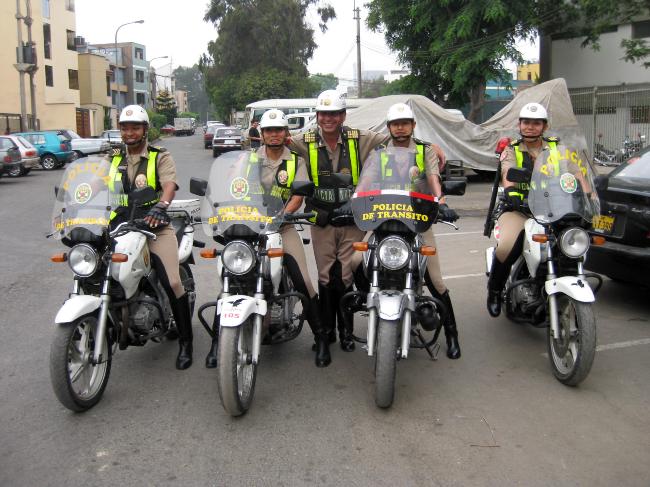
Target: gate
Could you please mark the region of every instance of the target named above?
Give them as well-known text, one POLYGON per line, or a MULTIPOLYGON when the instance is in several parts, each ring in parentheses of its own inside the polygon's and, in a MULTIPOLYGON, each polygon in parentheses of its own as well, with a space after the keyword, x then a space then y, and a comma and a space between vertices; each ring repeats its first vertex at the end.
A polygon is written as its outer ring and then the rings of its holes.
POLYGON ((76 132, 83 138, 88 138, 91 136, 90 113, 89 109, 76 108, 76 132))

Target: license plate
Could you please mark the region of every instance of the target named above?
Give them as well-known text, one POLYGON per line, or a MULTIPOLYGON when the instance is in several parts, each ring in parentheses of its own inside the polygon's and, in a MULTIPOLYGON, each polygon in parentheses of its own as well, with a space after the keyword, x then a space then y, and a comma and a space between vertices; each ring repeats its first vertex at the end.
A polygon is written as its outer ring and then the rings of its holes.
POLYGON ((237 142, 234 140, 225 140, 225 144, 234 144, 237 142))
POLYGON ((594 218, 593 223, 593 230, 602 233, 611 233, 613 229, 615 218, 610 216, 599 215, 594 218))

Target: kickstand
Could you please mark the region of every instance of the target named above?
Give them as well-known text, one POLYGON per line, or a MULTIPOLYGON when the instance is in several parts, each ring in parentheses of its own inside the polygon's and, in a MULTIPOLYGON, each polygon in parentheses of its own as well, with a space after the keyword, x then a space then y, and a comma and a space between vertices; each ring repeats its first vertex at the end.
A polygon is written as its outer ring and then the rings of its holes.
POLYGON ((425 349, 433 361, 437 361, 437 357, 440 347, 440 345, 436 342, 428 346, 424 340, 422 334, 420 330, 416 330, 415 333, 416 338, 418 339, 420 343, 425 349))

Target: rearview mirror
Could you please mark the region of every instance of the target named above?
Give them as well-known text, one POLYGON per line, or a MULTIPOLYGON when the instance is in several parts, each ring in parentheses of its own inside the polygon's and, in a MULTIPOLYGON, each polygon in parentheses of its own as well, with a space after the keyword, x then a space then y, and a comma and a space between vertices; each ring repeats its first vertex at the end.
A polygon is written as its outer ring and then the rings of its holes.
POLYGON ((509 168, 506 175, 507 180, 516 183, 525 183, 529 182, 532 174, 530 170, 522 168, 509 168))
POLYGON ((462 196, 465 194, 467 182, 466 177, 461 179, 447 180, 442 183, 442 188, 443 194, 448 195, 462 196))
POLYGON ((312 197, 314 189, 314 183, 310 181, 294 181, 291 186, 291 191, 292 195, 308 197, 312 197))
POLYGON ((190 180, 190 193, 200 196, 205 196, 207 188, 208 183, 206 180, 192 177, 190 180))

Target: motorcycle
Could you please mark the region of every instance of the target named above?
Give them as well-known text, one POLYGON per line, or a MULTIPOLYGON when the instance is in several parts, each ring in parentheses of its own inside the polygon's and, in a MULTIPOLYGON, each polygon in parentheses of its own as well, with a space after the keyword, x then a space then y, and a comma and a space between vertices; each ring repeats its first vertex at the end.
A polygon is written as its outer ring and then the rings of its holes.
MULTIPOLYGON (((92 157, 79 159, 68 165, 59 186, 55 188, 56 199, 53 212, 51 237, 60 240, 69 250, 51 257, 53 262, 68 262, 74 276, 71 293, 54 318, 55 328, 50 353, 50 376, 53 389, 59 401, 67 408, 79 412, 88 410, 100 401, 108 382, 113 357, 117 349, 123 350, 130 346, 144 346, 148 341, 159 342, 165 338, 177 338, 176 328, 167 295, 158 278, 147 242, 156 238, 146 223, 134 217, 137 211, 146 212, 142 205, 156 197, 152 187, 132 191, 127 198, 120 183, 110 176, 111 162, 92 157), (109 225, 111 217, 127 200, 129 207, 129 218, 112 229, 109 225)), ((168 209, 179 243, 180 274, 192 307, 195 299, 194 281, 190 266, 193 262, 192 247, 202 245, 195 241, 191 214, 198 211, 198 200, 174 200, 168 209)))
MULTIPOLYGON (((439 347, 437 341, 448 310, 442 301, 423 293, 427 256, 435 255, 436 249, 425 245, 420 234, 429 230, 437 218, 438 200, 432 194, 427 179, 416 174, 416 153, 406 148, 388 147, 372 154, 364 163, 355 192, 351 200, 351 209, 355 224, 362 230, 370 233, 367 241, 354 243, 355 250, 363 252, 363 269, 370 284, 369 292, 353 291, 343 296, 340 305, 345 317, 345 311, 363 311, 368 313, 367 336, 366 340, 368 357, 375 357, 375 404, 381 408, 389 408, 394 400, 396 368, 398 359, 407 359, 411 348, 426 350, 431 359, 435 360, 439 347), (406 168, 403 172, 393 167, 391 177, 385 177, 387 160, 406 168), (360 310, 350 307, 350 302, 365 302, 360 310)), ((463 195, 466 183, 464 179, 460 181, 445 181, 445 194, 463 195)))
MULTIPOLYGON (((547 348, 552 370, 558 381, 569 386, 576 386, 586 378, 593 364, 596 346, 596 323, 592 304, 602 281, 598 275, 584 273, 584 263, 590 244, 590 238, 587 230, 594 216, 599 214, 599 202, 596 196, 593 170, 585 154, 570 143, 542 151, 536 159, 532 171, 511 167, 507 173, 508 180, 520 183, 530 182, 527 203, 523 209, 529 217, 525 224, 522 255, 513 263, 501 299, 507 317, 513 321, 539 327, 547 327, 547 348), (594 291, 590 286, 588 278, 598 279, 599 283, 594 291)), ((495 223, 503 211, 509 209, 506 201, 502 198, 491 217, 495 223)), ((494 260, 495 246, 486 249, 486 264, 488 277, 494 260)), ((494 227, 494 235, 499 241, 499 227, 497 223, 494 227)))
MULTIPOLYGON (((210 249, 200 252, 203 258, 219 258, 217 270, 221 280, 222 290, 218 300, 201 305, 197 313, 202 324, 211 336, 218 330, 217 379, 220 398, 224 408, 231 416, 240 416, 248 410, 252 403, 262 344, 275 344, 292 340, 300 334, 305 317, 297 307, 300 301, 303 310, 307 309, 307 297, 296 291, 283 264, 282 238, 279 232, 282 223, 294 223, 309 218, 311 214, 285 214, 282 198, 271 194, 264 194, 259 165, 249 161, 249 151, 233 151, 220 156, 213 164, 208 181, 192 178, 189 191, 202 197, 200 212, 204 232, 224 247, 220 250, 210 249), (215 308, 211 327, 204 315, 209 308, 215 308)), ((299 184, 294 182, 295 191, 299 184)))

